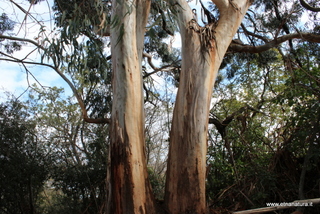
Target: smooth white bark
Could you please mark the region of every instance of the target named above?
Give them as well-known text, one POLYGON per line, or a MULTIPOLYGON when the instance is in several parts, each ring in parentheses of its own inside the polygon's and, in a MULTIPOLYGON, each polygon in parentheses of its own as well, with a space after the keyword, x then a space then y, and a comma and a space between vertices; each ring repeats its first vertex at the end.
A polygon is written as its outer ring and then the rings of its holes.
POLYGON ((112 61, 113 69, 113 95, 114 95, 111 120, 110 172, 111 186, 111 213, 154 213, 153 199, 149 182, 148 181, 145 152, 144 131, 144 118, 141 61, 143 45, 144 31, 148 14, 149 13, 150 1, 145 1, 125 0, 126 1, 113 0, 113 18, 120 21, 118 25, 111 29, 112 61))
POLYGON ((185 1, 180 0, 177 4, 182 7, 178 12, 179 24, 182 43, 182 66, 180 76, 180 82, 174 112, 170 137, 169 158, 168 160, 165 201, 166 207, 170 214, 191 213, 206 213, 205 188, 206 157, 207 145, 208 116, 213 86, 221 63, 224 55, 242 20, 249 6, 249 1, 245 0, 221 1, 218 6, 222 13, 218 23, 213 33, 215 37, 210 37, 210 42, 203 40, 203 35, 190 27, 190 22, 193 17, 191 10, 185 1))

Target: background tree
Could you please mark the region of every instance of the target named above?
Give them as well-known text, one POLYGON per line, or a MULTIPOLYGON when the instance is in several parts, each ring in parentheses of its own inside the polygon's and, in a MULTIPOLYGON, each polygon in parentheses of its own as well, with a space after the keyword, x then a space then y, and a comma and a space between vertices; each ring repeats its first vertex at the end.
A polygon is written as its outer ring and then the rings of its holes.
POLYGON ((40 194, 43 188, 44 183, 48 178, 52 160, 49 154, 50 154, 36 134, 36 123, 32 120, 25 107, 21 102, 15 100, 11 100, 0 104, 0 137, 1 141, 0 152, 1 180, 0 185, 0 192, 1 196, 0 205, 1 213, 29 213, 31 214, 41 212, 40 207, 40 194))
POLYGON ((105 183, 107 167, 107 157, 109 141, 106 137, 108 130, 102 125, 85 123, 80 113, 79 107, 73 98, 63 99, 63 90, 55 88, 40 89, 35 87, 33 91, 29 96, 28 103, 30 110, 38 122, 37 134, 47 142, 47 146, 51 153, 52 159, 54 159, 50 172, 49 189, 46 190, 52 195, 53 199, 43 200, 47 203, 43 206, 46 213, 103 213, 106 208, 106 197, 107 187, 105 183))
MULTIPOLYGON (((211 157, 216 160, 208 162, 212 165, 208 177, 208 197, 211 191, 221 193, 215 196, 211 195, 214 206, 221 206, 222 198, 226 198, 223 207, 231 206, 234 210, 240 207, 258 207, 269 201, 288 201, 305 198, 303 188, 307 184, 305 178, 306 169, 316 168, 303 160, 308 157, 306 146, 309 136, 305 135, 294 143, 295 135, 300 132, 296 125, 297 117, 301 119, 305 108, 304 99, 309 100, 309 95, 301 97, 294 89, 299 85, 303 87, 303 91, 308 88, 293 80, 300 69, 304 69, 304 74, 308 75, 307 82, 318 82, 318 75, 306 70, 304 56, 300 55, 303 47, 308 49, 303 51, 307 58, 318 54, 311 49, 319 45, 306 42, 301 42, 289 53, 284 56, 286 46, 278 47, 280 55, 275 55, 276 52, 263 53, 248 55, 239 59, 232 66, 226 67, 225 72, 220 73, 219 81, 216 87, 218 101, 212 110, 212 117, 208 120, 215 125, 217 129, 211 137, 212 145, 209 150, 213 150, 211 157), (218 183, 221 176, 227 176, 228 185, 218 183), (229 204, 230 198, 236 198, 237 203, 229 204), (294 96, 290 98, 282 99, 288 93, 294 96), (255 151, 259 153, 259 159, 255 158, 255 151), (293 110, 292 106, 299 106, 297 111, 293 110), (299 140, 300 146, 295 147, 299 140), (294 99, 296 95, 300 99, 294 99), (258 123, 253 122, 258 119, 258 123)), ((317 115, 317 110, 313 109, 316 114, 309 114, 312 118, 306 119, 307 123, 318 120, 313 116, 317 115)), ((307 132, 302 133, 315 133, 313 129, 309 128, 314 126, 310 124, 303 127, 309 127, 307 132)), ((308 65, 314 68, 319 66, 317 60, 308 65)), ((318 213, 317 209, 307 208, 309 212, 318 213)), ((314 192, 313 187, 309 187, 308 194, 314 192)), ((317 145, 317 139, 312 138, 313 145, 317 145)), ((315 184, 314 180, 309 182, 315 184)), ((313 197, 309 194, 308 198, 313 197)), ((227 60, 233 59, 228 57, 227 60)))

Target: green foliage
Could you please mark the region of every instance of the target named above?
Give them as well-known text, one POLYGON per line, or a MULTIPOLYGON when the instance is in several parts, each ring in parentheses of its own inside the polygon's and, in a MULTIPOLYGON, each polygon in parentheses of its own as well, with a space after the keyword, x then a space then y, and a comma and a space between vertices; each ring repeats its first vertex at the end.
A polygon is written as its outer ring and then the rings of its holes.
POLYGON ((17 101, 12 100, 5 103, 0 104, 0 164, 1 168, 0 179, 0 205, 1 213, 10 213, 14 214, 19 213, 36 213, 39 207, 38 199, 44 183, 48 177, 50 169, 51 161, 47 148, 45 148, 43 143, 36 135, 35 123, 30 118, 25 106, 21 103, 17 101))
POLYGON ((43 202, 42 207, 44 213, 98 213, 105 207, 106 199, 106 186, 105 181, 107 169, 106 160, 107 162, 108 144, 107 134, 109 130, 104 126, 87 124, 82 121, 81 115, 78 106, 73 99, 62 99, 61 94, 63 90, 55 88, 47 89, 44 91, 36 88, 37 92, 30 95, 28 103, 32 108, 33 114, 37 115, 38 129, 38 133, 48 140, 48 146, 52 152, 51 156, 55 160, 52 164, 50 172, 50 184, 49 188, 53 188, 55 191, 47 191, 50 196, 50 203, 43 202))
POLYGON ((0 17, 0 33, 2 34, 7 31, 12 31, 14 27, 14 22, 9 19, 8 16, 4 13, 2 13, 0 17))
POLYGON ((289 105, 292 110, 289 120, 290 127, 295 127, 296 130, 291 140, 304 144, 307 138, 312 137, 315 141, 318 134, 316 128, 319 123, 320 92, 319 59, 319 53, 316 49, 320 47, 318 46, 303 44, 298 49, 299 59, 297 59, 302 66, 300 67, 297 62, 291 62, 297 67, 293 67, 292 74, 285 83, 285 87, 283 93, 279 94, 277 102, 283 105, 285 104, 289 105))
POLYGON ((110 23, 110 14, 111 8, 110 6, 111 2, 102 0, 102 1, 81 1, 77 0, 67 1, 56 0, 53 8, 57 14, 55 14, 56 20, 56 25, 65 29, 66 30, 61 31, 66 34, 61 36, 64 37, 66 36, 70 38, 74 37, 75 38, 81 34, 89 35, 93 35, 92 32, 96 26, 100 26, 102 30, 110 23))
POLYGON ((75 0, 76 1, 56 1, 54 6, 57 29, 60 36, 51 40, 47 40, 48 46, 44 51, 42 55, 42 61, 47 57, 53 59, 55 67, 59 68, 71 81, 77 90, 80 97, 83 99, 90 117, 95 118, 104 118, 111 111, 111 74, 110 57, 108 57, 104 49, 107 41, 97 34, 97 27, 100 35, 105 33, 106 27, 110 22, 110 4, 106 1, 88 1, 84 2, 75 0))
MULTIPOLYGON (((319 130, 320 124, 320 79, 319 72, 320 58, 319 45, 303 42, 289 41, 284 44, 259 54, 235 53, 228 52, 224 59, 215 89, 214 103, 210 116, 220 122, 225 128, 224 136, 213 126, 209 131, 207 197, 210 205, 227 207, 232 210, 265 206, 266 202, 286 202, 298 199, 299 183, 304 169, 306 172, 304 190, 306 198, 318 197, 318 190, 320 166, 319 130)), ((73 98, 62 98, 63 90, 55 88, 41 89, 33 87, 37 93, 32 92, 27 103, 10 102, 0 105, 1 163, 1 212, 12 213, 38 212, 45 213, 101 213, 105 206, 107 188, 105 184, 108 146, 108 126, 83 124, 79 108, 73 98)), ((53 60, 53 66, 60 69, 71 80, 83 100, 90 117, 105 117, 110 115, 112 105, 110 56, 106 54, 105 49, 110 47, 109 40, 101 36, 108 33, 108 28, 119 28, 120 34, 125 30, 120 22, 122 17, 115 16, 111 20, 111 1, 82 1, 77 0, 67 1, 57 0, 54 5, 56 30, 56 37, 52 39, 47 38, 43 44, 48 44, 42 54, 42 62, 46 57, 53 60)), ((236 37, 245 43, 257 47, 282 36, 302 29, 319 34, 319 27, 316 14, 309 14, 309 18, 315 20, 304 25, 298 24, 303 11, 301 5, 290 1, 276 1, 255 0, 252 10, 248 11, 236 37)), ((180 68, 180 52, 169 44, 170 35, 174 35, 177 26, 174 19, 177 12, 174 7, 181 9, 179 5, 170 6, 167 2, 155 0, 152 4, 146 33, 144 50, 160 62, 161 67, 171 66, 176 68, 167 72, 158 73, 166 82, 178 87, 180 68)), ((151 150, 157 150, 159 160, 165 158, 163 145, 168 137, 164 133, 171 122, 162 123, 164 112, 169 116, 173 99, 167 97, 167 88, 160 92, 156 90, 156 82, 149 76, 143 81, 147 99, 156 107, 148 109, 148 116, 152 117, 146 128, 148 161, 153 158, 151 150)), ((164 184, 163 171, 165 167, 155 161, 150 161, 148 170, 150 181, 157 199, 162 199, 164 184)), ((14 24, 5 13, 0 16, 0 35, 13 31, 14 24)), ((1 47, 9 53, 20 49, 20 43, 1 41, 1 47)), ((123 5, 130 14, 134 5, 123 5)), ((149 73, 148 67, 146 62, 142 72, 149 73)), ((29 0, 34 3, 40 2, 29 0)))
POLYGON ((157 200, 163 200, 164 194, 165 179, 163 175, 157 174, 152 168, 148 167, 148 172, 150 183, 151 184, 154 195, 157 200))
POLYGON ((79 109, 72 98, 62 100, 63 89, 51 88, 41 89, 34 87, 34 91, 29 95, 29 99, 24 103, 13 101, 7 102, 0 105, 0 137, 1 141, 0 154, 1 175, 0 190, 1 198, 0 203, 1 213, 79 213, 100 213, 105 209, 107 191, 105 182, 107 169, 108 140, 107 136, 109 131, 107 127, 83 123, 79 109))
MULTIPOLYGON (((2 35, 11 31, 13 31, 15 23, 11 20, 9 18, 6 13, 2 13, 0 17, 0 35, 2 35)), ((0 49, 3 48, 8 54, 12 54, 15 51, 17 51, 21 49, 21 43, 14 41, 7 41, 4 39, 0 39, 0 49)))
MULTIPOLYGON (((231 75, 228 67, 220 73, 220 82, 216 87, 216 94, 211 117, 223 121, 232 115, 232 119, 226 122, 226 135, 222 137, 220 133, 214 128, 210 130, 209 135, 208 165, 209 171, 207 179, 207 193, 208 199, 212 206, 226 207, 232 210, 239 209, 246 209, 265 206, 266 202, 287 202, 299 199, 298 189, 303 187, 303 192, 306 198, 315 198, 318 190, 314 189, 319 183, 319 132, 320 122, 319 110, 320 104, 319 48, 318 44, 302 43, 297 45, 295 50, 285 55, 280 55, 274 50, 258 58, 249 54, 250 62, 241 67, 239 62, 227 66, 235 66, 235 72, 231 75), (305 179, 301 187, 300 180, 305 179), (245 110, 239 110, 246 106, 245 110), (306 173, 303 177, 304 169, 306 173)), ((317 208, 307 208, 312 213, 319 213, 317 208)), ((236 56, 230 60, 239 59, 240 58, 236 56)))
POLYGON ((179 50, 173 48, 168 45, 168 41, 170 34, 172 37, 177 29, 173 19, 171 13, 168 9, 167 3, 163 1, 151 1, 151 10, 149 19, 153 25, 147 26, 147 31, 145 37, 145 44, 144 48, 147 53, 154 53, 153 56, 157 59, 161 59, 163 64, 169 64, 177 61, 180 55, 179 50))

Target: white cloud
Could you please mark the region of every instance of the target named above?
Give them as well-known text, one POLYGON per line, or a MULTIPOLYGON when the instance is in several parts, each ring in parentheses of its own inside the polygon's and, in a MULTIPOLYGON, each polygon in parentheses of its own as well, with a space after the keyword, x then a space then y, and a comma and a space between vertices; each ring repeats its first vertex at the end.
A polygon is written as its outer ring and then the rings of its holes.
MULTIPOLYGON (((71 95, 71 91, 68 86, 54 70, 41 66, 29 66, 28 69, 32 74, 26 72, 25 68, 15 63, 11 63, 2 61, 0 63, 1 70, 0 71, 0 90, 1 94, 8 92, 12 94, 16 97, 19 97, 24 91, 28 89, 28 87, 35 83, 39 86, 38 82, 40 82, 41 86, 47 87, 50 86, 50 87, 55 86, 61 88, 61 87, 65 89, 67 95, 71 95)), ((6 98, 4 96, 0 96, 0 99, 6 98)))
POLYGON ((19 93, 21 93, 26 87, 26 82, 21 79, 22 75, 23 77, 24 75, 19 66, 16 64, 11 63, 3 61, 4 62, 0 62, 1 69, 0 82, 0 89, 4 91, 8 91, 14 93, 14 94, 19 93))
MULTIPOLYGON (((0 92, 9 92, 18 98, 28 87, 28 86, 39 81, 42 86, 51 86, 64 87, 70 96, 70 90, 66 83, 61 78, 53 69, 43 66, 27 65, 28 71, 32 73, 32 75, 26 71, 26 70, 21 64, 4 61, 0 61, 0 92)), ((34 19, 28 16, 24 22, 25 14, 12 3, 9 1, 1 1, 1 5, 2 13, 6 13, 10 19, 16 22, 16 25, 12 36, 29 39, 33 40, 39 36, 39 32, 41 25, 45 26, 46 31, 46 35, 50 34, 51 30, 54 26, 51 8, 53 3, 52 1, 43 1, 30 8, 30 12, 39 22, 39 23, 34 19)), ((35 51, 35 46, 31 44, 25 44, 20 51, 16 51, 11 55, 20 59, 27 58, 27 61, 40 62, 40 55, 37 50, 35 51)), ((30 4, 24 0, 20 0, 20 2, 15 1, 28 12, 30 4)), ((4 97, 0 95, 1 99, 4 97)))

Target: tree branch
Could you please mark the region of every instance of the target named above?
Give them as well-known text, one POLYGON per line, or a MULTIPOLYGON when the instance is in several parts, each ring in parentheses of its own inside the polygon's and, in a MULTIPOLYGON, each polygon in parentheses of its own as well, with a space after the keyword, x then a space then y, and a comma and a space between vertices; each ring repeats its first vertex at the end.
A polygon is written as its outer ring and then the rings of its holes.
MULTIPOLYGON (((11 62, 29 64, 46 66, 51 68, 56 71, 56 72, 68 85, 71 89, 79 104, 81 109, 84 121, 88 122, 89 123, 95 123, 99 124, 108 123, 110 122, 110 119, 104 118, 93 119, 88 117, 87 111, 85 107, 85 105, 81 97, 72 83, 60 70, 57 66, 53 66, 48 64, 42 63, 33 62, 29 61, 25 61, 24 59, 18 59, 10 56, 11 59, 0 58, 0 60, 10 61, 11 62)), ((0 35, 0 39, 5 39, 17 41, 26 42, 30 43, 34 45, 38 48, 42 50, 45 50, 45 48, 33 40, 24 38, 14 37, 4 35, 0 35)), ((8 57, 10 57, 4 54, 2 54, 8 57)), ((110 58, 112 57, 107 57, 110 58)))
POLYGON ((24 21, 26 21, 26 17, 29 16, 41 26, 43 25, 33 16, 28 12, 30 11, 32 4, 35 2, 33 1, 32 1, 30 6, 28 10, 28 11, 21 7, 19 4, 12 0, 9 1, 12 3, 20 10, 24 13, 25 13, 25 16, 24 21))
POLYGON ((225 136, 225 130, 228 125, 234 120, 235 116, 239 115, 240 114, 244 111, 248 109, 254 112, 260 112, 259 110, 252 107, 248 105, 245 105, 226 117, 222 122, 215 118, 209 118, 209 124, 214 124, 216 127, 218 131, 221 135, 222 138, 226 137, 225 136))
POLYGON ((93 30, 94 32, 95 33, 100 36, 105 37, 111 36, 110 35, 110 28, 109 24, 106 28, 105 26, 104 28, 99 25, 100 26, 94 26, 93 30))
POLYGON ((218 131, 221 135, 222 138, 226 137, 225 136, 225 130, 227 126, 231 123, 236 115, 240 114, 245 110, 247 106, 244 106, 239 109, 231 114, 232 115, 228 115, 221 123, 218 119, 213 118, 209 118, 209 124, 214 124, 216 127, 218 131))
POLYGON ((83 118, 85 122, 92 123, 101 124, 110 123, 110 119, 106 118, 99 118, 95 119, 91 118, 88 117, 87 110, 83 101, 77 90, 69 79, 64 75, 60 69, 49 64, 26 61, 11 57, 13 59, 0 58, 0 60, 18 63, 28 64, 45 66, 51 68, 56 71, 56 72, 68 85, 71 89, 78 102, 80 106, 83 118))
POLYGON ((220 13, 227 8, 229 3, 228 0, 210 0, 219 8, 217 9, 221 12, 220 13))
POLYGON ((35 41, 30 39, 29 39, 17 37, 8 36, 0 34, 0 39, 6 39, 16 41, 26 42, 30 43, 43 50, 44 50, 46 49, 35 41))
POLYGON ((174 36, 174 32, 170 31, 167 26, 165 14, 163 10, 159 7, 158 9, 160 14, 161 14, 162 22, 162 27, 165 32, 172 36, 174 36))
POLYGON ((177 14, 178 20, 178 24, 180 29, 180 33, 188 28, 186 28, 186 27, 191 19, 193 19, 193 13, 187 1, 183 0, 167 0, 167 1, 169 4, 170 10, 177 14))
POLYGON ((266 43, 270 41, 265 37, 262 36, 249 31, 250 30, 247 30, 245 26, 243 26, 245 25, 241 23, 241 28, 243 29, 244 33, 250 36, 252 36, 256 38, 260 39, 266 43))
POLYGON ((293 39, 300 39, 311 42, 320 43, 320 35, 316 35, 311 33, 296 33, 292 34, 288 34, 277 38, 263 45, 258 46, 242 45, 231 43, 229 47, 228 51, 237 52, 257 53, 263 52, 275 47, 280 44, 286 41, 293 39))
POLYGON ((142 77, 145 78, 146 78, 160 71, 169 71, 175 68, 177 68, 171 64, 169 65, 165 65, 159 68, 154 65, 152 61, 152 57, 151 55, 147 53, 143 53, 143 57, 146 57, 149 65, 150 65, 150 67, 155 71, 148 73, 147 73, 142 77), (167 70, 164 70, 165 69, 167 70))
POLYGON ((60 70, 59 68, 51 66, 69 86, 73 92, 73 93, 77 100, 80 106, 82 113, 83 118, 85 122, 92 123, 101 124, 110 123, 110 119, 106 118, 95 118, 97 119, 90 118, 88 117, 87 110, 85 107, 85 105, 81 97, 72 83, 60 70))
POLYGON ((304 0, 300 0, 300 4, 305 8, 308 10, 315 12, 320 12, 320 8, 313 7, 310 5, 305 1, 304 0))

